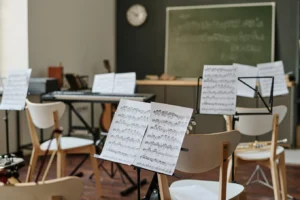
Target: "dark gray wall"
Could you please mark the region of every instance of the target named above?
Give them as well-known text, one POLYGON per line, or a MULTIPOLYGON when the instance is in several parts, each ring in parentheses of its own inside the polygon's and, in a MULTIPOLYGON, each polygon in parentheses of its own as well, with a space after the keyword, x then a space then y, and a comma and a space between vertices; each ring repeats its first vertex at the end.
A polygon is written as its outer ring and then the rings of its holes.
MULTIPOLYGON (((269 0, 117 0, 116 11, 116 31, 116 64, 118 72, 124 72, 133 71, 137 72, 137 78, 140 79, 144 78, 146 74, 154 74, 159 75, 164 72, 165 31, 165 23, 166 7, 171 6, 203 5, 214 4, 233 3, 266 2, 272 2, 269 0), (148 18, 146 23, 140 27, 134 28, 126 21, 126 11, 134 3, 139 3, 145 5, 148 13, 148 18)), ((292 71, 295 72, 298 65, 298 58, 299 18, 298 20, 299 5, 297 5, 297 0, 275 0, 276 4, 276 31, 275 60, 283 60, 286 72, 292 71)))

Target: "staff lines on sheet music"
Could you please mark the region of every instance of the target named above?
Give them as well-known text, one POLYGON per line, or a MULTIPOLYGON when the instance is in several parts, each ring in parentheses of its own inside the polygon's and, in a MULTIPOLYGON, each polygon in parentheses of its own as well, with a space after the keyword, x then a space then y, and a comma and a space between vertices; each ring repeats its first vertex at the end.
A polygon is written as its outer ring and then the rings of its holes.
POLYGON ((208 72, 213 72, 217 73, 228 72, 235 72, 235 69, 230 68, 226 68, 212 67, 208 67, 203 71, 208 72))
POLYGON ((118 116, 123 118, 124 119, 129 119, 135 121, 141 121, 146 122, 148 121, 148 117, 147 116, 139 115, 122 114, 118 114, 118 116))
POLYGON ((141 125, 137 123, 133 122, 134 123, 128 122, 127 121, 123 119, 118 119, 120 120, 116 120, 115 123, 118 124, 124 125, 130 127, 138 128, 140 129, 144 129, 148 126, 146 125, 141 125))
POLYGON ((146 147, 148 148, 142 148, 142 150, 146 152, 158 154, 158 155, 163 156, 174 158, 178 157, 167 153, 161 152, 157 149, 153 149, 150 147, 146 147))
POLYGON ((177 127, 177 126, 181 127, 185 125, 185 123, 181 121, 177 121, 173 122, 169 120, 163 119, 165 120, 159 119, 155 118, 157 119, 154 119, 150 120, 156 124, 167 126, 175 127, 173 126, 177 127))
POLYGON ((151 126, 149 127, 150 131, 158 131, 158 133, 162 133, 160 132, 167 134, 174 134, 178 135, 179 134, 180 136, 181 132, 171 128, 166 129, 163 127, 156 124, 153 126, 151 126))
POLYGON ((151 165, 152 164, 141 163, 143 162, 137 162, 137 166, 140 166, 145 168, 148 169, 153 170, 151 171, 163 172, 167 174, 168 174, 172 173, 172 169, 167 168, 169 169, 167 169, 163 167, 151 165))
POLYGON ((230 97, 222 97, 214 95, 210 95, 212 96, 208 96, 202 97, 202 100, 222 100, 220 101, 229 100, 233 100, 236 98, 230 97))
POLYGON ((211 78, 216 79, 222 79, 220 78, 225 79, 229 79, 227 80, 233 79, 230 77, 234 76, 235 73, 233 72, 229 72, 231 73, 221 74, 216 73, 212 74, 206 74, 204 78, 204 79, 208 80, 206 79, 213 79, 211 78))
POLYGON ((156 147, 168 150, 176 150, 178 149, 177 146, 172 145, 166 142, 164 143, 157 142, 151 141, 152 142, 146 141, 145 144, 152 146, 156 146, 156 147))
POLYGON ((234 106, 235 104, 230 102, 226 103, 225 102, 223 103, 215 102, 211 103, 210 101, 203 101, 202 105, 203 103, 203 105, 218 106, 234 106))
POLYGON ((128 143, 140 143, 141 141, 141 139, 137 139, 133 137, 127 136, 122 136, 115 134, 111 134, 110 137, 116 139, 114 140, 119 140, 124 141, 128 143))
POLYGON ((188 118, 189 120, 189 117, 188 116, 184 116, 176 114, 177 113, 167 111, 159 110, 154 110, 153 113, 154 116, 157 116, 168 117, 168 119, 172 119, 175 118, 179 120, 183 120, 188 118))
POLYGON ((150 111, 146 110, 142 110, 137 108, 133 108, 130 106, 122 106, 120 109, 121 111, 125 111, 127 113, 137 114, 137 113, 145 115, 144 114, 150 113, 150 111))
POLYGON ((208 94, 209 96, 209 94, 218 95, 226 95, 230 94, 234 95, 237 93, 233 90, 227 91, 221 90, 218 90, 214 91, 202 91, 202 94, 206 94, 204 95, 208 94))
POLYGON ((176 165, 176 164, 164 161, 157 158, 152 158, 145 154, 144 154, 139 157, 142 159, 143 159, 153 162, 157 163, 166 167, 175 167, 176 165))
POLYGON ((213 110, 216 111, 220 111, 220 112, 217 113, 221 113, 221 111, 231 111, 235 111, 235 109, 231 108, 217 108, 211 107, 209 108, 202 108, 202 110, 207 111, 213 110))
POLYGON ((105 155, 104 154, 103 159, 112 160, 116 160, 126 163, 128 163, 128 160, 113 156, 109 156, 105 155))
POLYGON ((137 135, 139 136, 143 136, 144 135, 143 133, 139 133, 139 132, 133 129, 129 128, 112 128, 112 133, 111 131, 110 135, 115 135, 119 133, 121 133, 123 135, 129 135, 133 137, 137 135))
POLYGON ((138 149, 134 147, 131 145, 127 145, 133 142, 131 142, 125 141, 127 142, 121 141, 109 141, 105 143, 109 144, 107 145, 110 146, 117 146, 131 150, 134 149, 138 149))
MULTIPOLYGON (((235 79, 228 79, 230 80, 222 79, 217 79, 219 80, 211 78, 206 78, 208 79, 203 79, 206 83, 207 84, 217 84, 215 83, 221 82, 227 84, 233 84, 237 82, 237 80, 235 79)), ((205 85, 204 86, 205 88, 205 85)))
POLYGON ((165 142, 169 142, 174 143, 181 144, 181 141, 176 138, 178 137, 167 135, 156 135, 152 133, 150 133, 145 136, 154 140, 164 140, 165 142))
POLYGON ((109 147, 108 149, 107 147, 107 151, 109 151, 115 154, 121 155, 125 157, 130 157, 131 158, 135 156, 136 155, 132 155, 128 153, 123 152, 125 151, 117 150, 113 149, 109 147))

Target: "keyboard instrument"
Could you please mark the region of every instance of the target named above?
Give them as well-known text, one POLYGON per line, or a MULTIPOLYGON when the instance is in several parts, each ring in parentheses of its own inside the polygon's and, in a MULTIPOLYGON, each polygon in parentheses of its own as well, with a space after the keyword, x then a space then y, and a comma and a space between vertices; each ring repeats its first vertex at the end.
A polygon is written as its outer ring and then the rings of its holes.
POLYGON ((90 102, 111 103, 118 103, 121 99, 125 99, 138 101, 149 102, 155 99, 155 95, 153 94, 111 94, 97 93, 93 93, 89 91, 55 91, 46 94, 42 96, 42 100, 45 101, 61 101, 82 102, 90 102))

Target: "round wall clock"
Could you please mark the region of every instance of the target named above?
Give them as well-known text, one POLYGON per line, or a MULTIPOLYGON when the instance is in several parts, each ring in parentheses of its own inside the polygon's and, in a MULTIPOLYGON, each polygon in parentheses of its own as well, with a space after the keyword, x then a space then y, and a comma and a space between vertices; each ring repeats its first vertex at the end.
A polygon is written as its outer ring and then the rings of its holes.
POLYGON ((130 25, 131 24, 133 26, 140 26, 145 23, 145 22, 147 18, 147 12, 144 6, 140 4, 133 4, 127 11, 127 19, 130 25))

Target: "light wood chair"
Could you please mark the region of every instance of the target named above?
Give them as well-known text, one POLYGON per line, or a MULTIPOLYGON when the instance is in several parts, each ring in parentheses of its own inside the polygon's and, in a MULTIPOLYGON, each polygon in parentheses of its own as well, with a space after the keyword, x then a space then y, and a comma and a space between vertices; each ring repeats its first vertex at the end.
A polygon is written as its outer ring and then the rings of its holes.
MULTIPOLYGON (((235 124, 235 129, 239 131, 242 134, 250 136, 260 136, 272 131, 272 137, 270 146, 259 149, 252 149, 246 150, 242 149, 235 152, 235 161, 234 172, 236 175, 236 171, 239 165, 244 164, 252 163, 256 163, 257 165, 256 169, 252 175, 246 185, 248 185, 256 173, 260 173, 264 179, 264 182, 260 180, 254 181, 269 187, 273 188, 274 195, 275 200, 286 200, 287 196, 286 173, 284 148, 280 146, 277 146, 278 134, 278 127, 280 123, 284 118, 288 109, 284 106, 277 106, 273 108, 273 115, 242 115, 238 116, 239 120, 235 124), (271 169, 271 173, 272 177, 273 187, 269 183, 259 165, 265 166, 271 169), (282 196, 280 198, 280 192, 279 183, 281 187, 281 192, 282 196), (280 180, 278 174, 278 166, 279 168, 279 172, 280 180)), ((254 113, 265 112, 266 109, 262 108, 241 108, 239 107, 235 109, 239 113, 254 113)), ((230 116, 225 116, 226 122, 227 130, 232 130, 232 120, 230 116)), ((231 178, 232 161, 230 159, 228 170, 228 182, 231 178)))
MULTIPOLYGON (((48 147, 50 140, 43 142, 45 143, 40 144, 36 131, 35 127, 42 129, 46 129, 55 126, 55 130, 59 128, 58 121, 62 116, 65 110, 65 106, 62 102, 46 103, 33 103, 27 100, 26 102, 27 106, 26 111, 29 128, 32 141, 33 149, 26 179, 26 182, 30 182, 34 173, 38 157, 44 155, 48 147), (55 116, 59 116, 57 118, 55 121, 55 116)), ((100 197, 101 195, 101 187, 97 161, 94 157, 95 151, 95 147, 92 140, 85 139, 73 137, 61 137, 54 139, 52 139, 49 151, 50 155, 51 154, 57 153, 57 178, 64 177, 66 168, 66 154, 89 154, 91 162, 95 176, 96 188, 100 197)), ((49 169, 47 167, 46 171, 49 169)))
POLYGON ((16 200, 20 199, 25 200, 80 200, 83 190, 83 181, 77 177, 66 177, 52 180, 48 180, 44 182, 38 182, 38 184, 33 182, 29 183, 17 183, 14 185, 5 185, 0 182, 0 199, 7 200, 16 200))
POLYGON ((227 178, 227 172, 228 158, 237 146, 240 140, 240 133, 237 131, 230 131, 228 132, 209 134, 192 134, 186 135, 182 147, 189 149, 189 152, 180 152, 176 168, 178 170, 187 173, 200 173, 208 171, 220 166, 219 182, 215 181, 187 180, 180 180, 171 184, 170 188, 169 188, 167 176, 162 174, 158 174, 158 178, 160 195, 162 200, 190 200, 201 199, 201 197, 206 200, 212 198, 205 197, 204 194, 200 196, 194 196, 189 192, 183 190, 190 187, 190 191, 194 190, 194 192, 200 188, 215 195, 219 200, 232 199, 245 199, 244 192, 244 187, 238 184, 232 183, 227 183, 226 176, 227 178))

